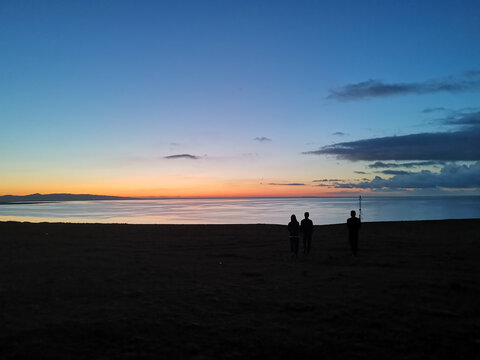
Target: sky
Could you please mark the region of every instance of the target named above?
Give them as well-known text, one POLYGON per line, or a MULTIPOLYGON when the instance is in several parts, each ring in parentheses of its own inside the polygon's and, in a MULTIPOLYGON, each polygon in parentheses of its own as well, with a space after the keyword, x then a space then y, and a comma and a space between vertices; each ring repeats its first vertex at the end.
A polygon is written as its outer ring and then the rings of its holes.
POLYGON ((0 195, 42 193, 82 193, 127 196, 300 196, 387 195, 480 195, 480 1, 341 1, 224 0, 128 1, 115 0, 51 1, 0 0, 0 195))

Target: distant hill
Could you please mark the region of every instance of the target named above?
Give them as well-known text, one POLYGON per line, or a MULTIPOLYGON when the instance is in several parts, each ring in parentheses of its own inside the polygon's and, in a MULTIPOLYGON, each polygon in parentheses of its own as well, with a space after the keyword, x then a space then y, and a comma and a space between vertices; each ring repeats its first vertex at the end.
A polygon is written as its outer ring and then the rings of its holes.
POLYGON ((43 194, 35 193, 37 194, 25 195, 26 196, 8 195, 0 196, 0 204, 11 203, 41 202, 44 201, 81 201, 104 200, 130 200, 134 198, 101 195, 81 194, 70 194, 66 193, 48 194, 43 194))

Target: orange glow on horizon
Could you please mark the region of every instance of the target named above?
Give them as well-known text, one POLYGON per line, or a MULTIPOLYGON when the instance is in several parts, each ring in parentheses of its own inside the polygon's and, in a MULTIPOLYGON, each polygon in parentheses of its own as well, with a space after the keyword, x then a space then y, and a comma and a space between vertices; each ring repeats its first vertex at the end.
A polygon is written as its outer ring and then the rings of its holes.
MULTIPOLYGON (((313 185, 274 185, 245 183, 239 182, 220 182, 216 181, 212 185, 199 183, 195 186, 186 183, 166 186, 164 183, 162 187, 156 187, 152 186, 138 187, 133 184, 120 183, 100 184, 71 184, 67 185, 53 184, 39 184, 24 186, 17 186, 13 185, 3 187, 1 195, 28 195, 36 193, 46 194, 59 193, 84 194, 132 197, 306 197, 310 196, 317 197, 354 196, 359 193, 359 189, 342 189, 328 188, 324 187, 320 188, 313 185)), ((366 191, 361 190, 362 194, 366 191)))
POLYGON ((302 180, 302 177, 315 178, 311 176, 305 175, 292 182, 287 179, 274 177, 261 179, 255 178, 232 178, 225 174, 217 176, 183 175, 176 174, 164 175, 136 172, 126 173, 108 173, 82 172, 73 174, 66 172, 55 173, 31 172, 20 177, 7 173, 2 180, 1 195, 27 195, 37 193, 43 194, 62 193, 133 197, 303 197, 314 196, 318 197, 349 196, 370 192, 363 189, 341 189, 325 186, 320 186, 315 182, 302 180))

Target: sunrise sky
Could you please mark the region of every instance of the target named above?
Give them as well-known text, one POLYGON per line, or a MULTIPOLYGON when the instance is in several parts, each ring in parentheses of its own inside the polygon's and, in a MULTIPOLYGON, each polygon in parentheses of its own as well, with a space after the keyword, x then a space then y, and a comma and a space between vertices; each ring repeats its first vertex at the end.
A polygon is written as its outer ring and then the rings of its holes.
POLYGON ((0 7, 0 195, 62 192, 130 196, 320 196, 354 194, 480 194, 480 1, 265 1, 259 0, 177 1, 47 1, 1 0, 0 7))

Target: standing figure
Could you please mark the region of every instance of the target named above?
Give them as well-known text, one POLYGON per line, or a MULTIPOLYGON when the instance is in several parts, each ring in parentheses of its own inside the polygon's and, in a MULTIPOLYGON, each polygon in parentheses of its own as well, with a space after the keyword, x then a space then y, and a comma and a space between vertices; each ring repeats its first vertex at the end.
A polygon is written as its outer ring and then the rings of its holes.
POLYGON ((347 225, 349 232, 349 241, 352 253, 355 257, 357 255, 358 247, 358 240, 359 230, 361 226, 361 222, 359 218, 356 217, 356 212, 353 210, 350 212, 351 216, 347 221, 347 225))
POLYGON ((291 220, 288 225, 289 236, 292 255, 293 256, 297 257, 298 255, 299 241, 299 236, 300 226, 297 220, 295 215, 291 215, 291 220))
POLYGON ((313 230, 313 223, 311 219, 309 219, 309 212, 305 212, 304 214, 305 218, 301 221, 301 231, 303 235, 303 246, 304 254, 309 254, 311 247, 312 236, 313 230))

